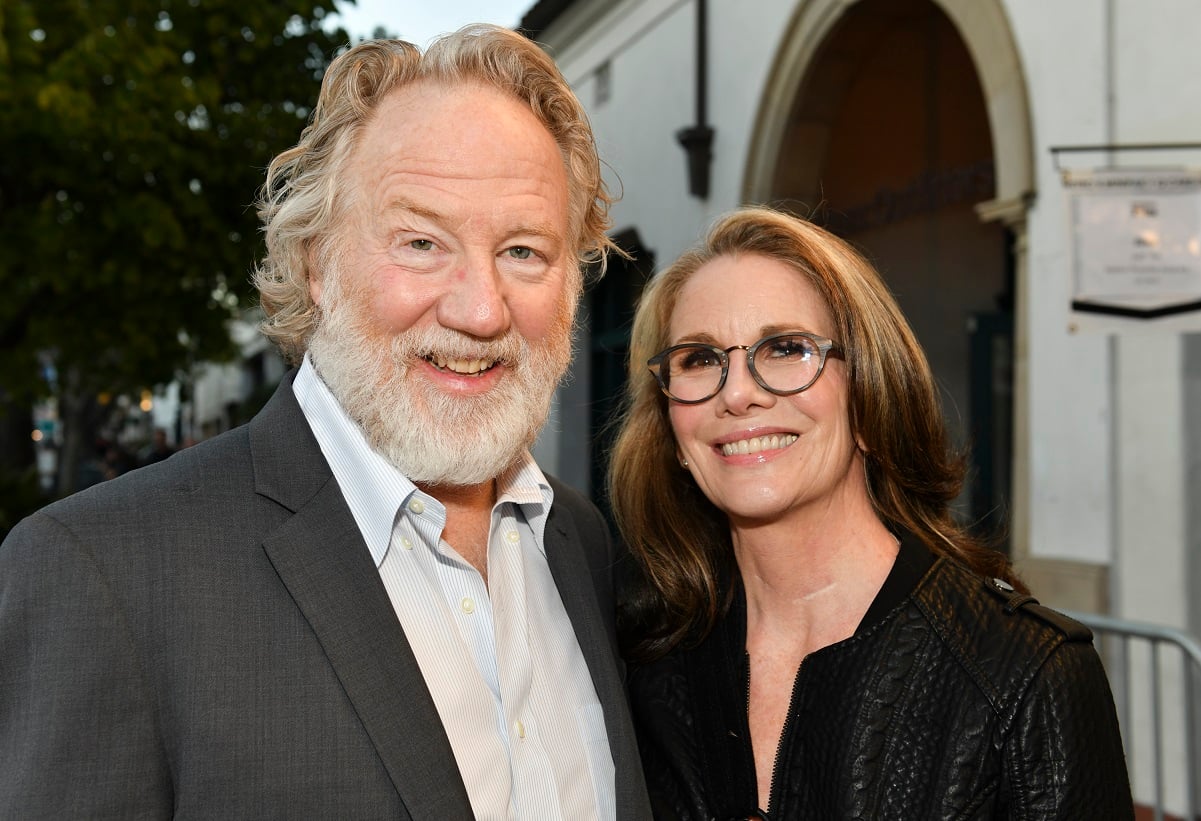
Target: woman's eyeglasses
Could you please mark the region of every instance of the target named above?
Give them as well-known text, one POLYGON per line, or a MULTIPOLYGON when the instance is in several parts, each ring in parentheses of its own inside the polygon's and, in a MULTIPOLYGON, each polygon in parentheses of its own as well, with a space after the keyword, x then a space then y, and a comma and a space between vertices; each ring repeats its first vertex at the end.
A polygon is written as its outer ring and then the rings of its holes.
POLYGON ((762 388, 776 395, 791 395, 804 391, 813 385, 822 373, 829 353, 842 354, 841 346, 833 340, 808 333, 798 332, 768 336, 750 345, 736 345, 725 349, 698 343, 688 343, 672 346, 650 358, 646 364, 656 378, 662 391, 672 400, 684 404, 697 404, 716 396, 724 385, 728 375, 731 351, 745 350, 750 374, 762 388))

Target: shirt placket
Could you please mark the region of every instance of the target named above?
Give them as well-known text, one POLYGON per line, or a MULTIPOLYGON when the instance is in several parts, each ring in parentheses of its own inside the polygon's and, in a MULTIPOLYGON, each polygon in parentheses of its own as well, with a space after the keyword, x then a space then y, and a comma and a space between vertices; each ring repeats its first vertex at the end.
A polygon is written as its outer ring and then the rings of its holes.
POLYGON ((489 554, 489 572, 502 706, 512 751, 515 815, 519 818, 559 818, 559 804, 554 773, 536 718, 530 708, 533 662, 529 636, 523 558, 523 537, 515 516, 510 512, 500 518, 493 533, 489 554))

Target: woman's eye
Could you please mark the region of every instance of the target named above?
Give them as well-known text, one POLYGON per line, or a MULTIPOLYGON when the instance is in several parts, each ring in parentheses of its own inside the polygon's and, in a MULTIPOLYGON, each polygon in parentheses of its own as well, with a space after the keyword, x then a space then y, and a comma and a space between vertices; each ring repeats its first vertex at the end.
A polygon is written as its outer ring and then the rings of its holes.
POLYGON ((782 359, 804 359, 815 353, 812 346, 806 339, 786 339, 778 340, 769 347, 767 353, 771 358, 782 359))
POLYGON ((534 254, 530 248, 518 246, 508 249, 508 253, 511 258, 522 260, 528 259, 534 254))
POLYGON ((409 242, 410 247, 418 251, 428 251, 433 250, 434 246, 433 242, 427 239, 416 239, 409 242))
POLYGON ((699 370, 721 366, 720 359, 712 351, 704 349, 681 351, 677 359, 679 369, 683 371, 690 371, 699 370))

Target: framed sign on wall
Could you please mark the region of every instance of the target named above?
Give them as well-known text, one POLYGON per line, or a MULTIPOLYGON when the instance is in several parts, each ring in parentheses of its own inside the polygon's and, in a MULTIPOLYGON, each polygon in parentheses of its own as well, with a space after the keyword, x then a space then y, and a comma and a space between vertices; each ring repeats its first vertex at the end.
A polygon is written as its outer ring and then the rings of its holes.
POLYGON ((1147 321, 1173 317, 1172 327, 1201 329, 1201 168, 1138 168, 1104 167, 1060 169, 1069 216, 1071 267, 1071 311, 1076 314, 1147 321))

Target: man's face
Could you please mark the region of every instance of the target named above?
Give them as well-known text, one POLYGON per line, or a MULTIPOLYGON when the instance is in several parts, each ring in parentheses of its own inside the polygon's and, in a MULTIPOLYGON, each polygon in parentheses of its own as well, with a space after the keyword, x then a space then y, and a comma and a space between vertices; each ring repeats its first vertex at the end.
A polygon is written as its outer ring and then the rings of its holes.
POLYGON ((350 214, 335 241, 336 249, 309 285, 323 317, 309 348, 318 372, 372 443, 415 482, 472 485, 494 478, 529 447, 545 419, 553 391, 570 360, 570 335, 576 297, 573 247, 569 236, 567 178, 560 152, 551 135, 526 107, 496 90, 476 85, 443 86, 425 82, 399 89, 384 100, 366 128, 349 164, 350 214))

